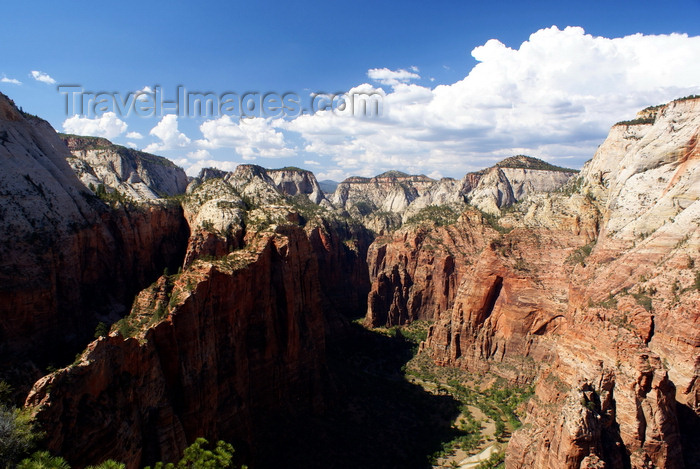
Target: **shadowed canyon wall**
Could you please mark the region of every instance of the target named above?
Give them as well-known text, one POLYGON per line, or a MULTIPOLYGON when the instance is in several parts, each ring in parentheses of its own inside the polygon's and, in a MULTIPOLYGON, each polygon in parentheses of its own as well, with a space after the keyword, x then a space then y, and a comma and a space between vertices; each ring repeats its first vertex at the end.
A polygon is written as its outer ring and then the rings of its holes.
POLYGON ((0 158, 3 170, 0 174, 0 186, 3 192, 0 201, 0 217, 2 224, 0 251, 0 368, 9 380, 24 382, 38 371, 32 366, 64 363, 81 350, 92 336, 99 319, 110 323, 127 312, 135 294, 155 279, 165 268, 176 269, 183 257, 189 232, 180 207, 163 203, 111 209, 82 185, 65 160, 71 156, 67 148, 47 122, 35 117, 22 114, 6 96, 0 94, 0 158), (27 360, 27 378, 14 376, 17 370, 16 362, 27 360))

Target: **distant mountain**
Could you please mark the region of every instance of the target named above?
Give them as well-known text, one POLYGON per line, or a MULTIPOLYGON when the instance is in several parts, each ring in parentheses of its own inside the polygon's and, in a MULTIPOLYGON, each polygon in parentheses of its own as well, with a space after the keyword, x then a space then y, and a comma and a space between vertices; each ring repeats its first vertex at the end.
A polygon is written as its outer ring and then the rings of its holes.
POLYGON ((93 191, 102 184, 108 192, 116 191, 135 200, 147 200, 176 195, 184 193, 188 183, 188 179, 183 169, 177 166, 173 162, 166 158, 114 144, 105 138, 59 134, 71 153, 71 157, 65 158, 83 183, 93 191))
POLYGON ((319 187, 320 185, 322 191, 326 194, 332 194, 336 189, 339 184, 339 182, 331 180, 322 180, 324 181, 319 181, 319 187))
POLYGON ((495 166, 503 168, 524 169, 529 169, 549 171, 569 172, 576 173, 578 170, 556 166, 540 159, 524 155, 517 155, 505 159, 495 165, 495 166))

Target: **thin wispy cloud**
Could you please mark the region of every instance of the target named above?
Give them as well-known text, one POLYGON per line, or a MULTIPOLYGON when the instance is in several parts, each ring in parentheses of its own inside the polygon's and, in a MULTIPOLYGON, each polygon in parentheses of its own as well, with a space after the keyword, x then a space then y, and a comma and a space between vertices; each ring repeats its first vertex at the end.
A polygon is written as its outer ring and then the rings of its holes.
POLYGON ((23 83, 17 79, 12 78, 8 78, 4 73, 0 79, 0 83, 5 83, 17 85, 21 85, 23 83))
POLYGON ((394 86, 407 83, 421 77, 416 72, 419 70, 414 66, 410 68, 414 71, 408 71, 403 69, 395 70, 391 70, 387 68, 377 68, 368 70, 367 75, 370 79, 381 84, 389 86, 394 86))

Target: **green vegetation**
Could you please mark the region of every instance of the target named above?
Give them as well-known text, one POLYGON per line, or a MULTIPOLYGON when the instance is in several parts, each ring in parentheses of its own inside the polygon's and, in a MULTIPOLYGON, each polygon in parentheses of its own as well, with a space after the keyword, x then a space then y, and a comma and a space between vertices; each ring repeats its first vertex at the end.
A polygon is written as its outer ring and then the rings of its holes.
POLYGON ((627 126, 632 125, 639 125, 654 124, 655 120, 655 117, 645 117, 643 118, 636 118, 632 120, 621 121, 616 123, 615 126, 623 125, 627 126))
POLYGON ((653 308, 652 305, 652 300, 649 296, 642 292, 638 292, 640 293, 631 293, 631 294, 635 299, 637 303, 643 307, 648 311, 651 312, 653 308))
POLYGON ((31 452, 36 446, 43 435, 35 429, 34 424, 29 410, 15 408, 4 404, 0 404, 0 468, 12 467, 18 461, 31 452))
POLYGON ((482 217, 487 224, 492 228, 500 233, 505 234, 511 232, 512 228, 503 227, 499 222, 500 216, 488 213, 478 209, 481 213, 482 217))
MULTIPOLYGON (((181 460, 176 463, 165 463, 159 462, 154 465, 153 469, 247 469, 245 465, 241 466, 233 463, 234 448, 230 444, 219 440, 213 449, 208 449, 209 443, 205 438, 197 438, 194 443, 185 449, 181 460)), ((29 457, 24 459, 17 465, 17 469, 70 469, 70 465, 62 457, 54 456, 46 451, 37 451, 29 457)), ((97 465, 87 467, 86 469, 125 469, 125 464, 109 459, 97 465)), ((8 463, 0 467, 10 467, 11 462, 18 459, 13 459, 8 463)), ((151 469, 149 465, 145 469, 151 469)), ((0 439, 0 448, 2 443, 0 439)))
POLYGON ((568 197, 572 196, 574 194, 580 194, 584 181, 583 177, 579 176, 574 178, 569 179, 567 183, 555 192, 560 193, 568 197))
POLYGON ((579 264, 585 267, 585 259, 590 255, 595 244, 595 242, 592 242, 576 249, 573 253, 568 256, 565 262, 569 264, 579 264))
POLYGON ((600 306, 609 309, 613 309, 617 308, 618 301, 612 293, 610 293, 607 299, 598 303, 597 306, 600 306))
POLYGON ((699 271, 697 272, 696 273, 694 283, 695 289, 698 291, 700 291, 700 271, 699 271))
POLYGON ((305 173, 309 173, 310 171, 298 167, 292 166, 287 166, 285 167, 268 170, 269 171, 293 171, 305 173))
POLYGON ((99 322, 96 327, 94 335, 94 338, 98 338, 103 337, 108 335, 110 329, 108 325, 107 327, 107 324, 103 322, 99 322))
POLYGON ((134 337, 138 331, 150 326, 160 321, 167 316, 169 309, 172 309, 180 300, 184 289, 191 291, 195 288, 190 277, 185 288, 175 288, 176 281, 183 275, 181 267, 176 274, 169 274, 169 270, 165 268, 162 276, 165 280, 163 283, 155 282, 148 287, 149 293, 152 299, 149 305, 145 307, 139 305, 138 301, 134 301, 131 313, 118 321, 112 325, 112 330, 116 330, 125 338, 134 337), (162 294, 167 295, 168 299, 167 305, 163 300, 156 299, 162 294))
MULTIPOLYGON (((160 462, 154 465, 152 469, 206 469, 233 468, 247 469, 246 465, 240 466, 233 463, 233 455, 235 451, 232 445, 223 441, 218 441, 216 445, 213 449, 207 449, 209 442, 203 438, 197 438, 194 443, 184 450, 183 457, 177 464, 170 463, 164 464, 160 462)), ((149 465, 146 469, 150 469, 149 465)))
POLYGON ((89 466, 85 469, 125 469, 126 465, 122 463, 117 462, 113 460, 107 460, 103 462, 96 466, 89 466))
POLYGON ((389 170, 378 175, 374 177, 377 178, 402 178, 409 177, 412 176, 408 174, 401 171, 395 170, 389 170))
POLYGON ((420 210, 418 213, 410 217, 405 223, 406 225, 419 224, 427 222, 431 222, 438 226, 443 226, 450 225, 456 222, 460 214, 452 208, 446 205, 430 205, 420 210))
POLYGON ((409 343, 411 347, 411 352, 415 355, 421 342, 427 339, 429 327, 433 323, 429 321, 419 320, 403 326, 393 326, 387 329, 381 328, 377 328, 376 331, 387 335, 393 338, 409 343))
POLYGON ((372 213, 372 212, 377 209, 370 203, 366 201, 358 201, 353 204, 353 207, 357 209, 359 212, 361 216, 366 216, 372 213))
POLYGON ((312 202, 306 194, 302 194, 301 193, 286 198, 288 202, 299 214, 302 218, 302 225, 304 225, 310 220, 328 211, 319 205, 312 202))
POLYGON ((4 380, 0 380, 0 405, 4 404, 11 405, 12 403, 12 399, 14 391, 11 385, 4 380))
POLYGON ((177 165, 167 158, 140 151, 115 144, 106 139, 101 137, 81 136, 70 134, 58 133, 62 139, 72 138, 80 142, 79 149, 90 150, 95 150, 112 151, 125 158, 138 160, 155 165, 176 169, 177 165))
POLYGON ((500 377, 489 389, 477 391, 455 380, 451 380, 447 383, 454 391, 455 395, 462 403, 474 405, 496 423, 496 437, 499 441, 503 441, 507 435, 506 422, 509 423, 511 431, 521 427, 520 417, 517 413, 518 406, 534 394, 534 389, 530 387, 508 386, 500 377))
POLYGON ((17 469, 70 469, 69 465, 63 458, 56 456, 52 456, 48 451, 37 451, 29 458, 25 458, 17 465, 17 469))
POLYGON ((689 95, 687 96, 673 100, 672 102, 679 102, 687 100, 698 99, 700 99, 700 95, 689 95))
POLYGON ((128 316, 121 319, 115 323, 116 330, 118 331, 123 338, 129 338, 134 336, 137 330, 131 322, 128 316))
POLYGON ((118 207, 119 205, 131 207, 135 205, 135 201, 131 198, 123 194, 117 190, 107 191, 104 184, 100 183, 95 189, 94 192, 97 197, 104 202, 114 208, 118 207))
POLYGON ((665 104, 661 104, 659 105, 655 105, 649 106, 643 109, 642 112, 648 112, 657 111, 661 109, 664 105, 665 104))
MULTIPOLYGON (((453 425, 453 432, 450 438, 443 440, 440 448, 431 455, 430 460, 434 465, 438 460, 451 456, 457 448, 472 454, 484 447, 486 437, 483 433, 483 422, 475 418, 470 409, 476 407, 494 424, 495 430, 492 438, 499 442, 506 442, 511 432, 521 426, 519 410, 522 404, 534 394, 533 387, 521 387, 510 385, 499 376, 487 389, 482 389, 479 384, 482 378, 459 369, 448 367, 439 367, 425 354, 415 355, 419 343, 426 339, 430 323, 426 321, 418 321, 405 326, 399 326, 379 330, 387 335, 412 344, 412 352, 414 356, 402 369, 405 377, 437 395, 448 395, 459 402, 459 416, 453 425)), ((488 467, 497 467, 503 460, 502 455, 493 459, 488 467)))
POLYGON ((505 451, 501 451, 491 454, 490 458, 480 463, 475 469, 498 469, 505 468, 505 451))
POLYGON ((524 169, 541 170, 561 172, 565 172, 578 173, 579 171, 575 169, 566 168, 553 165, 543 160, 525 155, 517 155, 505 159, 495 165, 495 166, 503 168, 524 169))

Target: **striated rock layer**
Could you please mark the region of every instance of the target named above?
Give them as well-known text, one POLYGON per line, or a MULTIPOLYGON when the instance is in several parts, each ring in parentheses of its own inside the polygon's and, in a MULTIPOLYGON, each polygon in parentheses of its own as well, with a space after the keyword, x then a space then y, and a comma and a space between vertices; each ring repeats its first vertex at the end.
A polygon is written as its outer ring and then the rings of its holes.
POLYGON ((467 202, 471 205, 491 214, 500 214, 500 209, 510 206, 532 193, 556 191, 576 174, 575 170, 557 167, 535 158, 519 155, 504 160, 492 167, 476 172, 469 173, 460 181, 450 178, 435 180, 423 175, 410 175, 397 171, 389 171, 372 178, 351 177, 339 184, 330 200, 334 207, 347 211, 378 233, 383 234, 397 228, 402 224, 421 214, 422 210, 432 206, 446 206, 458 211, 465 210, 467 202))
POLYGON ((236 442, 239 449, 247 449, 252 460, 259 460, 284 429, 278 421, 293 421, 295 416, 308 417, 323 409, 328 383, 325 361, 327 337, 337 337, 348 321, 340 314, 351 316, 365 308, 369 281, 365 259, 371 238, 365 228, 340 219, 309 201, 299 205, 297 200, 282 193, 264 168, 243 164, 233 173, 220 174, 193 185, 183 200, 184 214, 192 230, 182 273, 163 277, 137 297, 130 315, 115 325, 111 336, 94 341, 78 362, 38 381, 25 404, 35 410, 38 421, 46 432, 48 448, 80 466, 111 458, 135 468, 160 460, 175 461, 185 446, 199 436, 236 442))

